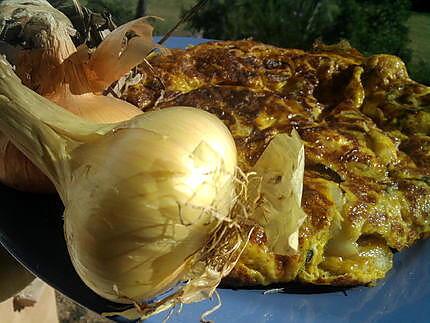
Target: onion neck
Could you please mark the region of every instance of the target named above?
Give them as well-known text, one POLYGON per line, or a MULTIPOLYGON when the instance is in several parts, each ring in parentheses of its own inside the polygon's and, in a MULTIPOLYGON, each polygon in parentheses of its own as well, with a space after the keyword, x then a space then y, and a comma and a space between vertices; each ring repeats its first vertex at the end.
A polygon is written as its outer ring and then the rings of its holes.
POLYGON ((55 185, 64 201, 65 195, 65 188, 70 179, 71 173, 69 160, 71 151, 82 144, 93 140, 111 130, 115 125, 98 125, 85 120, 63 109, 24 86, 14 72, 11 66, 5 59, 0 57, 0 131, 10 138, 17 147, 45 173, 55 185))

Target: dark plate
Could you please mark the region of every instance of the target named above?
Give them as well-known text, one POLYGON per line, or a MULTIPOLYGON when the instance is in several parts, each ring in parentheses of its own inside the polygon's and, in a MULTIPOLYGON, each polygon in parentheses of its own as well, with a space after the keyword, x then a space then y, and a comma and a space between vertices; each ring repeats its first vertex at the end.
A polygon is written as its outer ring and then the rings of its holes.
MULTIPOLYGON (((217 322, 402 322, 427 322, 430 317, 430 241, 422 241, 413 247, 395 255, 394 269, 375 288, 359 287, 343 291, 335 289, 307 289, 302 286, 290 285, 286 288, 287 293, 275 294, 263 294, 263 290, 241 290, 219 289, 222 303, 222 308, 209 317, 217 322)), ((33 273, 68 297, 93 311, 100 313, 125 310, 127 306, 110 302, 98 296, 85 286, 74 270, 69 258, 63 234, 62 205, 59 199, 55 196, 37 195, 20 193, 0 185, 0 243, 33 273)), ((175 322, 197 322, 201 314, 215 305, 217 301, 213 300, 185 306, 180 314, 173 313, 171 320, 175 322)), ((168 47, 182 47, 204 41, 200 39, 182 38, 174 38, 168 41, 168 47)), ((161 314, 146 322, 157 322, 164 318, 166 314, 161 314)))

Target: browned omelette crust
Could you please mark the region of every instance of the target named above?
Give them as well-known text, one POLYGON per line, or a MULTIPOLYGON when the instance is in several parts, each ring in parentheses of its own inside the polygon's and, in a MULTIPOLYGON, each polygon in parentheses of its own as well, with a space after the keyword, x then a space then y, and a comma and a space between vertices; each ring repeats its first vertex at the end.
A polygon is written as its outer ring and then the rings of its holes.
POLYGON ((319 45, 309 52, 292 49, 282 49, 251 41, 227 41, 209 43, 184 50, 176 50, 169 56, 155 58, 150 61, 158 77, 148 75, 138 84, 129 88, 124 98, 146 111, 176 105, 194 106, 216 114, 230 129, 238 146, 240 166, 245 170, 254 164, 275 134, 296 129, 305 143, 306 164, 302 205, 308 216, 300 231, 300 249, 298 254, 289 256, 274 255, 267 248, 263 229, 256 231, 237 265, 226 281, 234 285, 266 284, 296 280, 317 284, 349 285, 370 283, 384 276, 392 265, 392 249, 400 250, 407 247, 430 231, 430 113, 430 89, 409 79, 404 65, 399 58, 387 55, 378 55, 367 58, 345 44, 330 46, 319 45))

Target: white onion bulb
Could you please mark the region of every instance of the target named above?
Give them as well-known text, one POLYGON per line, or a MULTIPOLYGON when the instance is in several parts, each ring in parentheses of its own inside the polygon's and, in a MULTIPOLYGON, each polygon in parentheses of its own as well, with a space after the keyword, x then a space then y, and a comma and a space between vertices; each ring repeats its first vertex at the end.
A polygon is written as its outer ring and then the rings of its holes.
POLYGON ((65 214, 65 230, 71 257, 80 276, 97 294, 114 301, 149 300, 184 279, 193 255, 205 245, 216 226, 227 217, 232 206, 234 190, 233 182, 236 166, 236 151, 233 139, 223 123, 211 114, 193 108, 175 107, 146 114, 129 122, 126 129, 118 130, 76 150, 71 158, 78 166, 73 172, 81 175, 69 186, 69 202, 65 214))

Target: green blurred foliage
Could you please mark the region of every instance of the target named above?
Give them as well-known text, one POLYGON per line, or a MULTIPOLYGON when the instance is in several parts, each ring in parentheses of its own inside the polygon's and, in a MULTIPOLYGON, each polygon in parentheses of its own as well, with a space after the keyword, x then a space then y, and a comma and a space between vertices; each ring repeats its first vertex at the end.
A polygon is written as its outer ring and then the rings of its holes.
POLYGON ((116 23, 122 24, 131 20, 135 18, 138 4, 138 0, 80 0, 81 4, 96 12, 102 12, 105 10, 112 14, 116 23))
POLYGON ((420 83, 430 86, 430 63, 427 61, 422 60, 424 59, 420 59, 417 63, 409 64, 408 69, 408 71, 412 79, 420 83))
POLYGON ((408 22, 410 29, 410 47, 413 51, 413 56, 411 61, 408 65, 412 78, 418 82, 430 85, 430 13, 414 12, 408 22))
MULTIPOLYGON (((155 20, 151 21, 154 27, 154 35, 162 35, 175 25, 180 18, 181 10, 187 10, 198 0, 144 0, 145 11, 145 15, 161 17, 163 20, 155 20)), ((113 20, 116 24, 122 24, 136 18, 141 13, 138 13, 138 4, 143 0, 79 0, 79 3, 97 13, 109 12, 112 16, 113 20)), ((78 17, 74 6, 72 0, 47 0, 53 5, 65 13, 70 19, 77 17, 75 20, 78 21, 78 17)), ((192 36, 189 31, 184 30, 184 26, 180 26, 175 33, 175 35, 183 35, 192 36)))
POLYGON ((410 61, 412 52, 409 48, 408 29, 407 22, 410 16, 410 2, 406 0, 363 0, 359 1, 355 0, 343 0, 338 3, 340 11, 334 22, 330 31, 322 34, 323 39, 327 42, 335 42, 342 38, 347 39, 351 45, 367 55, 379 53, 388 53, 396 55, 400 57, 406 62, 410 61))
MULTIPOLYGON (((113 15, 112 16, 117 24, 122 24, 131 20, 135 18, 137 10, 138 4, 138 0, 77 0, 81 5, 86 7, 97 13, 102 13, 106 11, 113 15)), ((52 5, 62 11, 70 17, 76 14, 72 0, 48 0, 52 5)))
POLYGON ((203 32, 203 37, 215 39, 241 39, 249 37, 275 45, 287 47, 300 47, 305 48, 311 46, 314 40, 323 32, 329 30, 331 26, 339 15, 340 9, 336 1, 329 0, 313 1, 269 0, 218 0, 220 1, 210 0, 207 6, 189 22, 189 27, 194 30, 203 32))

